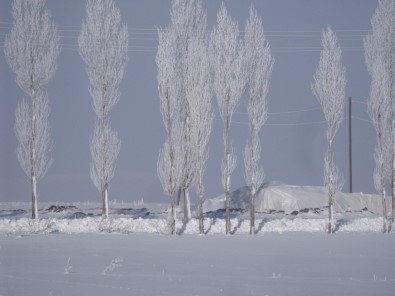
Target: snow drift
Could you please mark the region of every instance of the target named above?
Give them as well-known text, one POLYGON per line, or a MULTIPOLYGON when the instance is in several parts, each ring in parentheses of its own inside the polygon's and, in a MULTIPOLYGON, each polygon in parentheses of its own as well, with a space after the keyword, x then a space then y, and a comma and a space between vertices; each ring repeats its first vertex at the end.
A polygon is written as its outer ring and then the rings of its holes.
MULTIPOLYGON (((296 186, 273 183, 262 185, 258 192, 255 202, 255 208, 257 212, 268 213, 273 211, 289 213, 306 209, 322 209, 327 207, 328 201, 327 191, 325 187, 302 186, 296 186)), ((382 208, 380 196, 358 193, 344 193, 338 192, 335 199, 334 210, 337 212, 351 212, 368 211, 378 214, 382 214, 382 208)), ((246 185, 234 191, 231 195, 231 208, 247 210, 248 209, 250 190, 246 185)), ((217 211, 225 208, 225 196, 222 195, 216 198, 206 200, 204 204, 204 212, 217 211)))

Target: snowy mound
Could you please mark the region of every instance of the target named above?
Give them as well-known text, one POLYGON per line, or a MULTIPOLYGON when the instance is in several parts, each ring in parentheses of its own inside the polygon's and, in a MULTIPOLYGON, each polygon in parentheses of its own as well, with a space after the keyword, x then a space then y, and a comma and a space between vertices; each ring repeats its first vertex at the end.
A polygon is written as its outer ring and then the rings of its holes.
MULTIPOLYGON (((304 209, 322 209, 327 206, 328 195, 325 187, 299 186, 286 185, 275 183, 271 183, 261 187, 256 197, 255 206, 257 212, 268 212, 275 211, 289 213, 296 211, 300 211, 304 209)), ((377 195, 371 195, 359 193, 339 193, 336 195, 334 208, 336 212, 359 211, 366 210, 378 214, 382 213, 381 198, 377 195)), ((233 191, 231 195, 231 208, 236 209, 241 209, 248 210, 250 192, 249 188, 246 186, 233 191)), ((224 209, 225 201, 225 196, 223 195, 216 198, 205 200, 204 207, 205 212, 216 211, 224 209)))

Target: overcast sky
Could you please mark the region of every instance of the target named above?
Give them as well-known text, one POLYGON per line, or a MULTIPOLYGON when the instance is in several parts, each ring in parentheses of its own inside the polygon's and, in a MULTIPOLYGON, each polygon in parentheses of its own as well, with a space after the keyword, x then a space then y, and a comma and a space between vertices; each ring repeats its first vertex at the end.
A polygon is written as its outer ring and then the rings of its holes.
MULTIPOLYGON (((309 87, 319 60, 322 29, 329 25, 337 33, 343 52, 342 61, 346 68, 347 81, 346 96, 353 96, 353 186, 355 192, 373 193, 373 153, 375 134, 366 112, 366 100, 369 94, 370 79, 364 62, 363 37, 371 30, 370 19, 378 3, 373 0, 285 0, 247 1, 230 0, 224 1, 229 12, 238 22, 241 33, 248 15, 249 6, 253 3, 263 19, 264 30, 270 43, 275 60, 274 69, 268 95, 269 117, 267 123, 261 130, 262 150, 262 162, 267 182, 278 181, 293 185, 323 185, 323 162, 326 149, 326 125, 319 105, 309 87)), ((127 24, 129 31, 129 60, 121 87, 122 94, 119 102, 110 113, 113 128, 118 131, 122 144, 115 175, 109 193, 110 200, 133 202, 142 198, 147 202, 168 202, 155 172, 159 149, 166 138, 159 108, 155 58, 157 47, 157 37, 156 28, 169 24, 170 0, 115 0, 116 4, 121 10, 122 20, 127 24)), ((95 119, 84 65, 78 53, 77 40, 80 25, 85 15, 85 0, 46 0, 59 31, 62 48, 58 63, 58 69, 54 77, 45 88, 49 96, 51 112, 50 119, 54 148, 53 153, 54 163, 38 186, 39 201, 58 201, 62 202, 87 201, 100 201, 100 196, 89 177, 90 160, 89 141, 95 119)), ((31 190, 28 181, 17 161, 15 151, 17 143, 14 133, 14 113, 18 102, 27 97, 16 84, 14 74, 7 65, 4 55, 4 39, 12 26, 11 1, 2 0, 0 4, 0 121, 0 201, 31 201, 31 190)), ((205 177, 206 197, 213 197, 222 194, 220 165, 223 157, 222 125, 217 112, 210 144, 210 153, 205 177)), ((245 185, 243 154, 248 132, 247 118, 245 104, 241 102, 233 119, 231 138, 237 154, 237 167, 231 179, 232 189, 245 185)), ((343 191, 348 191, 348 103, 345 109, 345 116, 335 140, 335 161, 343 173, 345 181, 343 191)), ((202 2, 208 14, 208 29, 212 30, 221 1, 211 0, 202 2)), ((213 96, 213 107, 217 110, 217 99, 213 96)))

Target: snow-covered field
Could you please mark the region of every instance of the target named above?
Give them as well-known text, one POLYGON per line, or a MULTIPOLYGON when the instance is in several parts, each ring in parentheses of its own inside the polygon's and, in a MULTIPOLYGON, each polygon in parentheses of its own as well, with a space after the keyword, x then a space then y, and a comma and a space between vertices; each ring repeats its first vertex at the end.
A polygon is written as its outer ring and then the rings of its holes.
POLYGON ((226 236, 220 235, 203 236, 191 235, 175 236, 146 234, 125 235, 113 234, 57 234, 1 237, 0 262, 0 295, 96 295, 236 295, 359 295, 394 295, 395 287, 395 239, 394 235, 343 233, 333 235, 304 233, 268 234, 252 237, 245 235, 226 236))
POLYGON ((327 210, 325 206, 325 195, 322 188, 275 185, 262 190, 258 198, 256 219, 257 231, 255 236, 249 236, 249 212, 245 211, 248 192, 242 188, 232 194, 232 235, 226 237, 223 206, 223 196, 205 201, 205 236, 198 235, 198 222, 195 218, 183 223, 181 212, 177 222, 178 236, 168 235, 166 204, 122 203, 110 203, 110 218, 102 220, 100 216, 100 205, 93 203, 40 203, 40 219, 36 221, 30 220, 30 203, 0 203, 0 295, 210 295, 395 295, 395 234, 390 220, 390 234, 381 234, 382 224, 379 199, 374 196, 339 194, 335 207, 336 231, 334 235, 326 235, 327 210))

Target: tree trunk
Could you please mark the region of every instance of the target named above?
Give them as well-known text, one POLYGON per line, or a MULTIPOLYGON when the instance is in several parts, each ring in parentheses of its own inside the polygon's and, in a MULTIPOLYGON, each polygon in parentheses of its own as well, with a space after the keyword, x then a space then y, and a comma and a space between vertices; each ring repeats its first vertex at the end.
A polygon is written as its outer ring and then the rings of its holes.
POLYGON ((385 189, 383 189, 381 194, 382 198, 383 217, 383 233, 386 233, 387 231, 387 209, 386 198, 385 189))
POLYGON ((175 235, 176 234, 176 230, 175 221, 176 221, 175 204, 173 200, 171 203, 171 214, 170 223, 171 235, 175 235))
POLYGON ((175 202, 175 206, 177 206, 177 208, 180 204, 181 197, 182 191, 183 190, 179 189, 177 191, 177 197, 175 202))
MULTIPOLYGON (((197 186, 198 203, 198 207, 199 225, 199 232, 202 236, 204 233, 204 220, 203 201, 203 194, 204 190, 202 178, 202 167, 203 166, 199 165, 198 174, 198 178, 196 186, 197 186)), ((203 157, 199 157, 200 161, 202 158, 203 157)), ((201 163, 201 161, 198 162, 201 163)))
POLYGON ((231 228, 230 221, 230 193, 227 189, 226 194, 226 199, 225 203, 226 209, 226 233, 227 235, 230 234, 230 226, 231 228))
POLYGON ((392 183, 392 194, 391 205, 392 203, 391 216, 393 220, 395 217, 395 118, 393 118, 392 121, 392 183))
POLYGON ((35 174, 36 170, 36 152, 35 148, 36 140, 36 98, 36 93, 34 89, 31 89, 31 95, 32 103, 31 116, 32 114, 31 121, 32 126, 31 129, 30 159, 31 163, 31 173, 32 195, 32 219, 38 219, 38 213, 37 190, 37 179, 35 174))
POLYGON ((255 196, 256 192, 255 188, 251 188, 250 197, 250 235, 254 235, 255 233, 255 196))
POLYGON ((329 213, 328 220, 328 233, 331 234, 333 233, 333 228, 334 224, 333 217, 333 194, 331 191, 329 194, 329 200, 328 209, 329 213))
POLYGON ((230 176, 228 172, 230 170, 228 169, 230 166, 230 155, 231 154, 227 153, 226 158, 226 169, 227 175, 225 181, 226 179, 225 186, 225 196, 226 200, 225 200, 226 220, 226 233, 227 235, 230 234, 230 226, 231 228, 230 221, 230 176))
POLYGON ((231 228, 230 219, 230 180, 231 162, 231 158, 230 147, 231 147, 229 139, 230 120, 229 115, 226 119, 226 122, 224 128, 224 132, 225 154, 225 166, 223 174, 225 174, 225 178, 224 182, 225 195, 226 201, 225 199, 226 220, 226 235, 230 234, 230 226, 231 228))
POLYGON ((108 218, 109 216, 108 198, 108 189, 106 185, 102 193, 102 217, 104 218, 108 218))
POLYGON ((190 197, 188 188, 184 188, 183 190, 184 196, 184 220, 188 221, 189 220, 191 219, 191 214, 190 197))
MULTIPOLYGON (((199 194, 199 232, 200 234, 204 234, 204 220, 203 203, 203 195, 201 194, 199 194)), ((201 191, 200 189, 199 191, 201 191)))
POLYGON ((33 174, 31 182, 32 186, 32 219, 38 219, 38 210, 37 193, 37 184, 35 175, 33 174))
POLYGON ((200 234, 204 234, 204 220, 203 203, 203 196, 200 196, 199 199, 199 232, 200 234))
POLYGON ((334 222, 333 211, 334 195, 336 191, 335 186, 335 181, 333 161, 332 146, 332 134, 330 131, 329 135, 328 156, 328 164, 329 168, 327 173, 329 174, 328 187, 328 233, 331 234, 333 233, 334 222))

